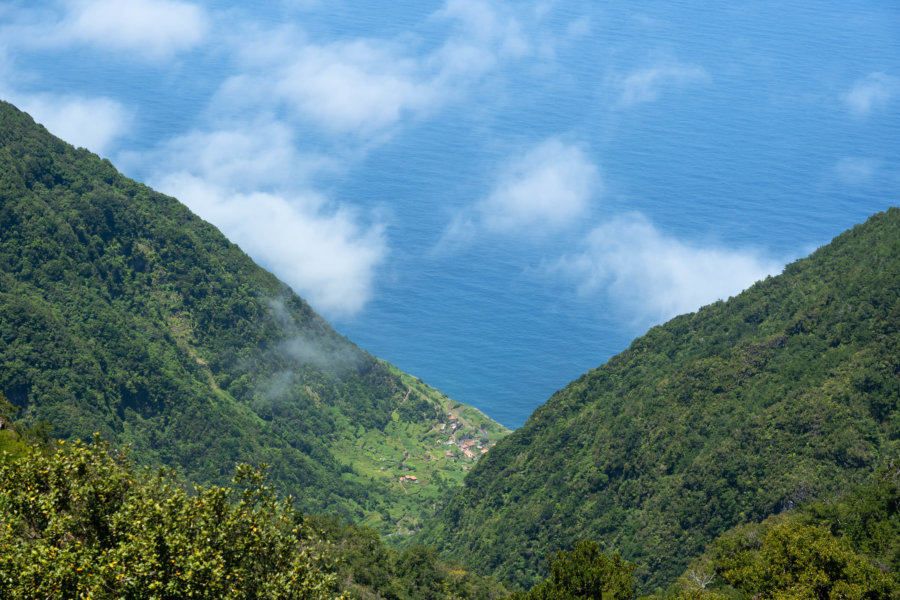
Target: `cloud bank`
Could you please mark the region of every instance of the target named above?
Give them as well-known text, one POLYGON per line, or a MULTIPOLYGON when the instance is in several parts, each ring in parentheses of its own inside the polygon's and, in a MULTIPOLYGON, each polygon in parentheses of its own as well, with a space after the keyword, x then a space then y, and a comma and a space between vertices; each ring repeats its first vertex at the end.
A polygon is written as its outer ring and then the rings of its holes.
POLYGON ((531 52, 531 44, 520 20, 499 3, 479 0, 447 0, 443 8, 435 13, 434 17, 455 22, 458 26, 457 35, 450 39, 442 50, 443 59, 450 66, 449 71, 478 71, 494 62, 493 58, 525 56, 531 52), (445 59, 454 54, 471 58, 480 54, 484 60, 465 63, 445 59), (473 54, 467 50, 476 50, 473 54))
POLYGON ((871 182, 878 172, 882 163, 880 159, 860 157, 843 157, 835 164, 835 172, 841 182, 850 185, 861 185, 871 182))
POLYGON ((71 0, 68 13, 58 27, 55 43, 77 43, 131 54, 154 60, 168 60, 179 52, 191 49, 203 41, 209 31, 209 22, 205 11, 195 4, 174 0, 71 0))
POLYGON ((153 183, 154 187, 178 198, 200 216, 215 223, 223 233, 308 300, 317 310, 330 317, 349 316, 359 311, 372 296, 375 273, 387 255, 387 244, 382 223, 368 223, 361 212, 335 202, 303 185, 303 178, 314 174, 317 169, 330 168, 329 161, 297 153, 291 133, 278 124, 245 130, 217 131, 205 134, 195 133, 175 141, 159 154, 165 161, 153 183))
MULTIPOLYGON (((168 143, 157 155, 165 156, 153 184, 177 197, 224 232, 331 318, 355 315, 373 295, 376 275, 389 252, 385 224, 373 215, 336 202, 317 192, 313 180, 318 173, 347 169, 405 124, 432 115, 462 95, 504 60, 525 55, 530 47, 516 18, 499 6, 479 0, 450 0, 428 20, 447 29, 445 39, 424 53, 412 35, 393 39, 355 38, 324 41, 314 40, 296 26, 268 28, 248 24, 224 40, 234 51, 236 70, 220 86, 208 109, 209 126, 168 143), (301 154, 298 132, 310 132, 319 154, 301 154), (253 129, 231 125, 250 120, 258 121, 253 129)), ((557 153, 554 164, 520 182, 512 173, 482 215, 492 227, 512 227, 539 220, 562 221, 581 209, 590 176, 581 152, 547 146, 545 154, 557 153), (537 186, 544 197, 526 197, 525 185, 537 186), (540 206, 554 195, 556 207, 540 206), (496 211, 508 216, 494 219, 496 211)), ((185 44, 196 38, 184 35, 185 44)))
POLYGON ((696 310, 703 305, 735 295, 766 276, 780 272, 782 265, 762 258, 755 253, 690 245, 662 233, 642 216, 635 214, 615 218, 593 229, 584 240, 582 252, 565 257, 548 267, 548 271, 575 284, 580 294, 587 296, 603 294, 615 301, 624 312, 635 316, 637 320, 661 322, 677 315, 696 310))
POLYGON ((365 137, 373 135, 396 124, 402 117, 426 111, 440 100, 434 82, 429 80, 416 60, 403 57, 393 45, 372 40, 357 40, 321 45, 292 41, 294 36, 282 33, 279 41, 271 41, 255 47, 255 51, 245 56, 245 73, 229 78, 220 91, 218 102, 235 106, 250 104, 257 108, 268 107, 285 110, 294 117, 302 118, 330 133, 355 133, 365 137))
POLYGON ((20 95, 10 91, 6 97, 32 116, 35 121, 45 126, 51 133, 76 146, 84 147, 97 154, 106 155, 111 150, 116 139, 128 131, 132 123, 132 114, 117 101, 107 98, 89 98, 77 96, 35 95, 20 95))
POLYGON ((304 32, 293 27, 242 32, 243 39, 234 43, 238 46, 239 71, 224 83, 216 99, 216 107, 222 111, 265 110, 308 125, 327 135, 341 137, 349 134, 362 143, 381 139, 403 123, 432 115, 466 93, 467 89, 500 65, 501 60, 525 56, 530 47, 517 20, 498 6, 477 0, 450 0, 431 16, 429 21, 447 26, 448 32, 443 42, 424 53, 413 36, 402 36, 397 39, 354 38, 323 43, 309 38, 304 32))
POLYGON ((545 229, 556 230, 568 225, 586 212, 591 197, 598 185, 599 178, 596 168, 582 149, 575 145, 565 143, 555 137, 541 143, 513 161, 503 170, 490 194, 478 207, 480 218, 487 228, 497 231, 515 231, 525 229, 540 231, 545 229))
POLYGON ((851 112, 855 115, 864 117, 886 106, 889 102, 900 90, 900 79, 893 77, 881 72, 874 72, 855 82, 851 90, 846 93, 843 98, 851 112))
POLYGON ((452 220, 435 250, 442 251, 485 238, 512 234, 516 243, 527 244, 536 239, 546 238, 541 251, 546 256, 537 272, 574 287, 582 298, 602 296, 624 315, 642 324, 662 321, 740 292, 756 281, 781 270, 783 265, 760 256, 757 252, 689 244, 661 232, 640 213, 601 219, 588 226, 601 210, 591 204, 602 190, 598 170, 581 147, 554 137, 544 141, 508 162, 498 175, 490 191, 483 200, 470 206, 452 220), (573 245, 582 249, 573 253, 569 250, 573 245))
POLYGON ((637 104, 655 101, 662 93, 664 89, 681 87, 692 84, 706 82, 710 77, 706 70, 699 66, 675 62, 652 66, 634 71, 620 78, 615 82, 615 86, 618 91, 618 104, 623 107, 629 107, 637 104))
POLYGON ((485 198, 465 208, 457 214, 446 229, 436 248, 438 252, 470 242, 481 235, 520 234, 526 239, 538 238, 564 230, 588 213, 593 196, 601 189, 598 170, 581 146, 553 137, 545 140, 521 154, 510 159, 500 172, 485 198))

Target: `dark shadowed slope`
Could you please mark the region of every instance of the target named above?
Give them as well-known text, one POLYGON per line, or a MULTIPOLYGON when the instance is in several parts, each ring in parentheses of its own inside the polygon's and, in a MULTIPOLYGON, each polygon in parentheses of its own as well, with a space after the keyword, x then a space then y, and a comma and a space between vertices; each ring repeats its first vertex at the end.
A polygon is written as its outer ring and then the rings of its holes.
POLYGON ((549 552, 588 537, 622 551, 626 559, 637 561, 644 590, 670 580, 715 536, 738 523, 761 519, 858 481, 886 459, 897 456, 900 427, 900 210, 894 208, 839 236, 828 245, 728 301, 719 302, 650 330, 620 355, 568 385, 534 413, 526 425, 499 444, 466 478, 465 486, 426 529, 423 539, 478 568, 526 586, 534 581, 549 552))

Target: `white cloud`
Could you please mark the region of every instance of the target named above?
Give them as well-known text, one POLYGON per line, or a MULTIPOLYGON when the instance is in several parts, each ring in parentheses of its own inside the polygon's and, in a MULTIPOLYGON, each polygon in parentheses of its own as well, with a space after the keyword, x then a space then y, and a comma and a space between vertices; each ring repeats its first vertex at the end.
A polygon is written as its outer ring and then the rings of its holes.
POLYGON ((432 21, 448 26, 449 30, 445 42, 428 53, 422 51, 421 40, 410 34, 393 40, 359 38, 323 43, 312 41, 300 31, 290 28, 244 32, 237 42, 240 46, 241 72, 228 79, 218 94, 216 105, 222 112, 265 109, 301 120, 329 134, 350 134, 366 141, 388 134, 400 123, 432 114, 462 95, 468 87, 499 66, 501 60, 522 57, 529 47, 518 21, 499 7, 477 0, 448 0, 445 6, 431 16, 432 21))
POLYGON ((70 11, 56 32, 51 32, 47 43, 78 43, 131 53, 147 58, 156 60, 169 58, 180 51, 188 50, 199 44, 205 37, 209 28, 208 17, 198 5, 175 0, 73 0, 69 3, 70 11))
POLYGON ((852 157, 846 157, 839 160, 835 166, 835 171, 838 177, 843 183, 851 185, 860 185, 871 181, 876 174, 881 165, 881 160, 872 158, 852 157))
POLYGON ((680 87, 691 84, 704 82, 710 78, 706 70, 699 66, 680 63, 667 63, 638 70, 618 79, 615 84, 619 92, 619 105, 627 107, 640 103, 656 101, 665 87, 680 87))
POLYGON ((160 158, 171 171, 188 170, 229 189, 244 193, 262 189, 285 188, 304 186, 317 174, 339 168, 333 159, 311 154, 297 152, 294 134, 288 126, 280 122, 257 122, 233 129, 223 129, 207 132, 194 131, 169 142, 166 146, 160 158))
POLYGON ((132 122, 132 115, 117 101, 107 98, 89 98, 73 96, 38 95, 19 95, 10 92, 7 98, 43 125, 54 135, 73 145, 87 148, 95 153, 104 155, 110 151, 114 140, 128 130, 132 122))
POLYGON ((505 168, 501 169, 490 193, 482 200, 464 208, 452 218, 432 251, 439 254, 467 245, 483 234, 528 234, 522 239, 536 239, 548 234, 561 231, 574 224, 588 213, 591 200, 601 187, 598 170, 579 146, 554 137, 544 141, 509 161, 505 168))
POLYGON ((250 44, 251 51, 244 53, 243 73, 232 77, 222 86, 215 104, 224 113, 242 109, 284 111, 294 119, 301 119, 331 134, 355 134, 365 139, 376 136, 388 130, 404 117, 420 115, 441 104, 442 98, 434 78, 419 60, 404 56, 400 46, 373 40, 358 40, 320 45, 305 42, 299 34, 284 32, 256 34, 262 37, 259 44, 250 44))
POLYGON ((367 224, 357 211, 334 203, 322 195, 304 188, 304 179, 324 168, 333 168, 329 161, 301 155, 295 151, 292 137, 282 125, 272 124, 246 130, 194 133, 174 142, 160 151, 159 156, 166 158, 152 183, 157 189, 177 197, 201 217, 215 224, 224 234, 309 301, 314 308, 330 317, 350 316, 362 309, 372 296, 375 272, 388 254, 383 224, 367 224))
POLYGON ((440 97, 435 85, 419 74, 420 68, 413 60, 398 57, 389 47, 369 41, 360 41, 324 46, 307 46, 299 51, 294 61, 284 69, 273 91, 316 121, 334 130, 370 133, 392 126, 405 115, 419 113, 436 104, 440 97))
POLYGON ((588 296, 599 293, 610 296, 625 314, 629 314, 637 321, 661 322, 679 314, 696 310, 703 305, 735 295, 755 282, 781 270, 782 265, 762 258, 753 252, 690 245, 662 233, 639 214, 614 219, 594 229, 586 238, 583 252, 562 259, 550 267, 550 271, 575 282, 581 294, 588 296))
POLYGON ((386 245, 382 227, 361 228, 353 211, 344 209, 328 211, 325 199, 311 195, 303 197, 266 193, 239 194, 217 186, 212 182, 182 173, 170 176, 159 183, 160 189, 179 198, 200 216, 215 223, 225 235, 287 283, 317 310, 331 317, 350 316, 361 310, 371 297, 375 270, 386 256, 386 245))
POLYGON ((454 21, 459 25, 459 35, 448 43, 448 47, 476 45, 486 49, 490 48, 492 53, 501 56, 521 57, 530 52, 530 44, 525 35, 520 21, 507 11, 503 10, 502 5, 481 0, 447 0, 443 8, 435 14, 435 17, 454 21))
POLYGON ((440 11, 432 17, 452 22, 454 30, 440 51, 435 54, 434 61, 441 63, 441 76, 449 90, 463 82, 475 81, 500 67, 507 61, 526 58, 530 60, 529 68, 544 66, 555 59, 557 44, 569 41, 584 31, 582 26, 577 25, 561 37, 552 33, 553 27, 544 22, 553 8, 552 3, 541 2, 531 5, 520 4, 511 6, 506 3, 480 0, 448 0, 440 11))
POLYGON ((512 231, 527 228, 531 231, 555 230, 568 225, 586 212, 592 195, 596 190, 598 182, 597 170, 579 146, 565 143, 555 137, 543 142, 512 162, 501 174, 492 192, 478 209, 482 223, 490 229, 500 231, 512 231))
POLYGON ((880 72, 874 72, 855 82, 851 90, 845 94, 843 98, 851 112, 859 116, 866 116, 875 110, 883 108, 900 89, 900 79, 880 72))

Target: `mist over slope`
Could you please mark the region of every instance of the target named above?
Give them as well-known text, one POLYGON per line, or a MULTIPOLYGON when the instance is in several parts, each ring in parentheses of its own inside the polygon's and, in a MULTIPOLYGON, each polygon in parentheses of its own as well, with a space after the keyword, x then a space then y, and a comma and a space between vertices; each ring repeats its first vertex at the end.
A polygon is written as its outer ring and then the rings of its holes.
POLYGON ((900 437, 900 210, 892 208, 849 230, 812 254, 736 296, 674 319, 636 339, 627 350, 568 385, 534 413, 525 425, 502 442, 466 477, 465 485, 427 527, 421 538, 474 567, 528 587, 543 570, 547 553, 588 537, 638 563, 638 575, 646 591, 673 579, 708 542, 730 527, 787 510, 861 480, 883 462, 898 455, 900 437))

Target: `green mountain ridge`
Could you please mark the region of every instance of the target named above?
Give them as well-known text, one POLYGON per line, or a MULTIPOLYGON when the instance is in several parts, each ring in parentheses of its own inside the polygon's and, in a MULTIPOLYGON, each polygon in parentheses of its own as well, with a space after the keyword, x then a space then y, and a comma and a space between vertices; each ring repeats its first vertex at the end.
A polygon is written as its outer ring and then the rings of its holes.
POLYGON ((636 576, 646 592, 672 581, 718 535, 740 523, 756 521, 843 490, 899 454, 900 427, 900 210, 893 208, 835 238, 833 242, 737 296, 674 319, 635 340, 628 349, 554 395, 470 472, 461 488, 418 538, 476 569, 529 588, 544 571, 546 556, 581 539, 594 539, 639 565, 636 576))
POLYGON ((300 508, 374 526, 384 533, 413 531, 450 488, 458 485, 473 460, 456 453, 446 457, 446 441, 471 439, 488 448, 507 431, 476 410, 451 401, 437 391, 364 352, 335 331, 308 304, 181 203, 120 175, 109 162, 57 139, 10 104, 0 102, 0 390, 21 410, 19 416, 25 423, 50 422, 55 438, 89 438, 95 431, 114 444, 130 444, 138 462, 179 467, 188 478, 203 484, 227 482, 236 462, 269 463, 272 481, 297 497, 300 508))

